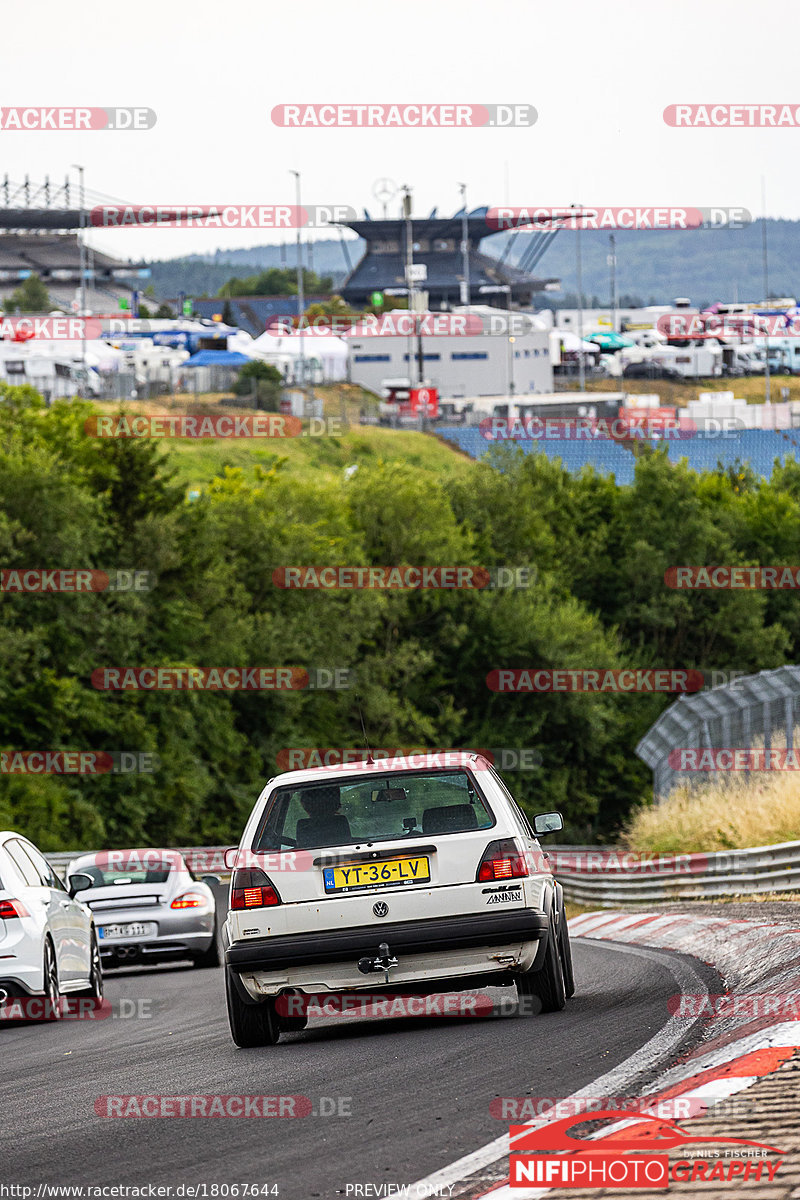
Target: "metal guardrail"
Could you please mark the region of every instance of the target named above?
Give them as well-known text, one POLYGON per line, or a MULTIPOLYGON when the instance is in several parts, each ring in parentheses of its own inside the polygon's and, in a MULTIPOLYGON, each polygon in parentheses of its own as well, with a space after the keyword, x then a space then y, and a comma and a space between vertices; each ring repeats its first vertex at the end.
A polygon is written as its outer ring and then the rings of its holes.
MULTIPOLYGON (((175 848, 177 853, 182 854, 189 868, 197 874, 210 873, 227 876, 231 873, 224 863, 224 852, 229 847, 184 848, 175 848)), ((44 856, 57 872, 63 873, 71 861, 78 857, 96 851, 78 850, 77 851, 48 853, 44 856)))
MULTIPOLYGON (((751 849, 669 856, 638 854, 610 847, 546 846, 545 852, 568 900, 603 907, 671 900, 703 900, 741 895, 756 896, 779 892, 800 892, 800 840, 751 849)), ((223 857, 226 847, 178 848, 191 869, 197 874, 210 873, 229 876, 223 857)), ((55 869, 63 872, 71 860, 88 851, 49 853, 47 859, 55 869)))
POLYGON ((609 848, 579 851, 568 847, 546 849, 552 868, 563 887, 566 898, 577 903, 613 907, 624 904, 677 900, 704 900, 742 895, 761 896, 776 892, 800 892, 800 840, 750 849, 668 856, 635 854, 609 848))

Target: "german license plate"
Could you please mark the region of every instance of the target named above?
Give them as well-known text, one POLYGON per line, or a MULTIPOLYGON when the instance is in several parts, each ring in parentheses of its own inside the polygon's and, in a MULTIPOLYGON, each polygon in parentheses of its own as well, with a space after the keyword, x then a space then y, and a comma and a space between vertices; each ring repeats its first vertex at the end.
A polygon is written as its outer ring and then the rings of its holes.
POLYGON ((350 891, 387 886, 405 885, 430 880, 429 860, 427 856, 389 860, 373 863, 327 868, 323 871, 325 891, 329 893, 350 891))
POLYGON ((153 922, 142 922, 111 925, 106 925, 99 928, 98 932, 100 939, 108 941, 151 936, 157 936, 157 924, 153 922))

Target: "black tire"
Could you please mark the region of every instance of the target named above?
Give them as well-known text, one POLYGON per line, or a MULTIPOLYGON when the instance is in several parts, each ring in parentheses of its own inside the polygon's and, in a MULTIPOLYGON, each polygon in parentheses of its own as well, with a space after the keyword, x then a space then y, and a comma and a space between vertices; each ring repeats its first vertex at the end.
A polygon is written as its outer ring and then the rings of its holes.
POLYGON ((558 941, 564 984, 565 997, 568 999, 575 995, 575 986, 572 954, 566 915, 562 902, 559 918, 559 932, 558 941))
POLYGON ((246 1004, 239 994, 230 968, 225 967, 227 1009, 232 1038, 239 1047, 246 1048, 273 1045, 278 1042, 280 1034, 279 1022, 273 998, 251 1004, 246 1004))
POLYGON ((211 944, 203 953, 192 956, 193 966, 199 968, 215 968, 220 966, 220 957, 218 939, 216 931, 211 944))
POLYGON ((540 970, 527 972, 518 976, 516 980, 519 1003, 519 1010, 522 1015, 529 1015, 537 1012, 548 1013, 564 1010, 566 1002, 565 987, 554 919, 551 911, 548 935, 543 964, 540 970))
POLYGON ((87 999, 93 1002, 95 1009, 101 1008, 103 1003, 104 987, 102 964, 96 931, 93 927, 92 931, 91 954, 90 987, 73 994, 83 999, 87 999))
POLYGON ((49 937, 45 940, 44 959, 44 986, 45 998, 43 1020, 48 1021, 59 1021, 62 1016, 62 999, 58 977, 57 961, 53 944, 49 937))

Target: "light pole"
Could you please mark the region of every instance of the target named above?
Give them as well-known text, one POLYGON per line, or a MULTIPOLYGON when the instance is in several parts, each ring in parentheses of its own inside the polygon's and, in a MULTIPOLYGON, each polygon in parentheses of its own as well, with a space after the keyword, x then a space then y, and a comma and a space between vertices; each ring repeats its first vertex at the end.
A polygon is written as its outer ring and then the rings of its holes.
POLYGON ((79 234, 80 288, 81 328, 81 358, 83 375, 82 388, 86 385, 86 339, 85 335, 86 297, 86 263, 84 229, 85 231, 84 174, 84 166, 72 163, 72 168, 79 172, 79 197, 80 211, 79 234))
MULTIPOLYGON (((301 210, 301 177, 299 172, 293 170, 289 172, 295 177, 296 205, 296 248, 297 252, 296 275, 296 283, 298 295, 298 318, 302 321, 305 306, 304 299, 303 270, 301 256, 300 214, 301 210)), ((301 322, 299 328, 299 370, 301 391, 305 385, 305 375, 304 336, 301 322)))
MULTIPOLYGON (((513 335, 508 337, 508 347, 509 351, 508 355, 509 377, 509 396, 511 403, 509 407, 513 404, 513 398, 515 393, 514 370, 514 348, 515 338, 513 335)), ((509 412, 509 417, 513 417, 513 413, 509 412)))
POLYGON ((578 326, 579 346, 578 350, 579 372, 579 388, 581 392, 585 392, 585 367, 583 351, 583 308, 582 275, 581 243, 580 234, 580 216, 576 225, 576 268, 578 299, 578 326))
POLYGON ((462 234, 461 251, 462 249, 463 277, 461 288, 461 301, 465 306, 470 306, 470 286, 467 207, 466 190, 466 184, 460 183, 459 187, 462 199, 462 219, 461 224, 462 234))
POLYGON ((610 283, 612 316, 612 331, 617 333, 617 299, 616 276, 616 239, 613 233, 609 236, 610 246, 610 253, 608 257, 608 261, 610 268, 610 283))
MULTIPOLYGON (((762 206, 762 252, 764 287, 764 305, 769 311, 769 287, 767 241, 765 180, 762 175, 761 180, 762 206)), ((768 406, 771 402, 770 351, 769 330, 767 325, 767 330, 765 338, 765 402, 768 406)))
MULTIPOLYGON (((407 184, 403 186, 403 214, 405 219, 406 259, 406 278, 408 301, 408 312, 415 315, 416 303, 413 276, 413 233, 411 217, 412 206, 411 189, 407 184)), ((414 355, 413 348, 414 342, 413 333, 409 332, 408 345, 408 371, 409 387, 411 386, 414 355)), ((416 318, 412 315, 409 324, 411 330, 416 326, 416 318)), ((422 382, 422 375, 420 371, 420 382, 422 382)))

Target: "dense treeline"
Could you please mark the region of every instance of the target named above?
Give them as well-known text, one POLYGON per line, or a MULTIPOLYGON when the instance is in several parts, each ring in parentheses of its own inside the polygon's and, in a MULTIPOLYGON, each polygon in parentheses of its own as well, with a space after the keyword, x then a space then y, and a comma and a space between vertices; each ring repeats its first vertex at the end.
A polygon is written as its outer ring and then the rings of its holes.
POLYGON ((658 666, 753 671, 796 660, 800 638, 800 608, 792 592, 673 592, 663 585, 664 570, 675 564, 796 563, 800 538, 800 467, 791 463, 761 484, 743 471, 698 476, 654 453, 641 458, 634 487, 621 489, 590 472, 576 479, 548 461, 501 447, 494 467, 482 464, 439 485, 413 468, 376 462, 345 478, 299 481, 279 462, 250 481, 232 468, 191 505, 174 483, 164 448, 140 440, 86 438, 82 404, 60 404, 46 411, 30 388, 3 389, 0 407, 0 568, 134 568, 152 572, 158 583, 151 591, 64 595, 0 593, 0 750, 69 749, 125 750, 157 753, 161 766, 152 774, 93 777, 0 775, 0 827, 20 828, 48 849, 106 845, 215 844, 237 839, 249 808, 284 747, 361 745, 359 701, 373 746, 536 746, 544 759, 542 769, 506 777, 529 808, 561 807, 578 841, 609 835, 649 789, 649 773, 633 755, 635 744, 670 698, 582 694, 502 695, 486 688, 486 673, 495 667, 587 667, 658 666), (327 592, 279 590, 271 580, 275 566, 305 564, 534 565, 531 587, 495 591, 327 592), (290 692, 104 692, 93 689, 90 675, 98 666, 315 666, 356 668, 357 690, 290 692))

